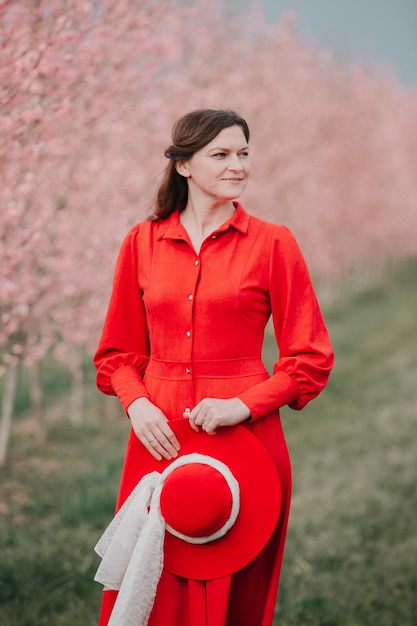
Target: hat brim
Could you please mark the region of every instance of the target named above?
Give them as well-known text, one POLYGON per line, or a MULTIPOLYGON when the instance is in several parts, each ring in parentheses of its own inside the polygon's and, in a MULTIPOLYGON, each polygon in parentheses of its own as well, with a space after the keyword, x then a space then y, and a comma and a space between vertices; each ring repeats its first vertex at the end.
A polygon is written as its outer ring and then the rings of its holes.
MULTIPOLYGON (((241 569, 251 562, 268 542, 278 521, 281 504, 281 488, 277 470, 268 452, 259 439, 244 426, 227 427, 219 429, 215 435, 209 435, 203 431, 196 432, 191 428, 188 418, 170 421, 170 426, 175 433, 181 445, 179 456, 190 454, 195 452, 214 457, 227 465, 239 483, 240 491, 240 509, 236 522, 228 532, 220 539, 203 544, 191 544, 166 532, 164 544, 164 568, 178 576, 199 580, 208 580, 222 577, 233 573, 241 569)), ((142 476, 153 471, 161 472, 175 460, 156 461, 135 436, 131 437, 129 442, 130 454, 129 472, 132 489, 142 476)))

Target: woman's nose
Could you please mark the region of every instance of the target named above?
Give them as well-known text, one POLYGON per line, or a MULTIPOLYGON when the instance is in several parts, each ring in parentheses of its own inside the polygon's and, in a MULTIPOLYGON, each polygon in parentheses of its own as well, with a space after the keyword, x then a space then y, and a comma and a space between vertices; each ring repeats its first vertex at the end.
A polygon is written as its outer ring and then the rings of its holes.
POLYGON ((230 159, 228 164, 228 168, 233 170, 236 171, 240 171, 244 168, 243 167, 242 163, 238 155, 230 155, 230 159))

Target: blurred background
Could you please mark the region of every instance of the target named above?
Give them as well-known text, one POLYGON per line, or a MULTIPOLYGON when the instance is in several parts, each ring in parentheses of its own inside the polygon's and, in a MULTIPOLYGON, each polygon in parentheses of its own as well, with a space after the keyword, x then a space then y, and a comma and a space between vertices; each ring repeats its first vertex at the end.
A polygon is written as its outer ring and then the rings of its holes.
MULTIPOLYGON (((97 562, 92 548, 113 513, 128 426, 115 400, 96 392, 91 361, 103 322, 118 248, 128 228, 148 215, 165 162, 163 151, 169 145, 172 123, 182 114, 197 107, 234 108, 247 119, 251 130, 252 178, 242 202, 250 213, 291 227, 306 256, 335 346, 336 368, 326 391, 300 414, 284 409, 283 420, 293 462, 294 498, 276 617, 276 625, 385 626, 417 624, 415 507, 417 324, 417 5, 411 0, 292 1, 275 0, 111 0, 7 0, 0 4, 0 207, 0 543, 0 621, 3 626, 96 624, 101 590, 92 580, 97 562)), ((264 353, 269 368, 278 355, 274 340, 267 332, 264 353)))
MULTIPOLYGON (((417 43, 416 39, 417 17, 417 6, 413 0, 401 0, 395 3, 388 0, 351 0, 347 2, 338 0, 262 0, 265 19, 272 24, 277 22, 285 11, 292 10, 296 13, 297 28, 302 34, 304 40, 330 50, 341 60, 348 63, 368 63, 372 66, 384 66, 390 69, 401 83, 411 86, 417 82, 417 43)), ((237 9, 249 6, 245 0, 227 0, 237 9)))

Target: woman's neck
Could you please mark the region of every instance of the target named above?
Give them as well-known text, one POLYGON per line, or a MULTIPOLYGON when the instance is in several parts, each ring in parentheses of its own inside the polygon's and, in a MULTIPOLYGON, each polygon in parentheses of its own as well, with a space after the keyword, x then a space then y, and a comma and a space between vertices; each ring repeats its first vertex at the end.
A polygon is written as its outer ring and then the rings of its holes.
POLYGON ((180 214, 180 221, 186 230, 196 251, 199 252, 202 242, 214 231, 226 221, 231 218, 236 208, 231 200, 223 203, 202 206, 202 205, 197 206, 189 201, 185 209, 180 214))

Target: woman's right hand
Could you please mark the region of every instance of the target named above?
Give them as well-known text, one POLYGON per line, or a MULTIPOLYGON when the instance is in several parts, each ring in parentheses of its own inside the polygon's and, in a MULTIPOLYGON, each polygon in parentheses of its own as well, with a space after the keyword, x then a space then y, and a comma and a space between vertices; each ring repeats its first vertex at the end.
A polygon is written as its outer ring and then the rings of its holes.
POLYGON ((138 438, 145 447, 156 460, 162 460, 163 458, 169 460, 177 457, 180 445, 165 416, 162 411, 146 398, 142 397, 135 400, 128 408, 127 412, 131 422, 133 430, 138 438))

